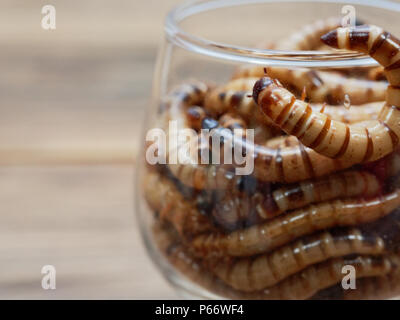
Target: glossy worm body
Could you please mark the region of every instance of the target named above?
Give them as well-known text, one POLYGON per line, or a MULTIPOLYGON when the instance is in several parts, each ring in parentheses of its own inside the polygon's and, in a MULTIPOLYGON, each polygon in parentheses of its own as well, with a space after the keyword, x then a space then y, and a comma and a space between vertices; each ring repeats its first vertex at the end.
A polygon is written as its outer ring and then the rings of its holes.
MULTIPOLYGON (((167 165, 171 173, 179 180, 188 187, 192 187, 196 189, 226 189, 233 188, 236 182, 235 174, 229 170, 229 166, 220 166, 201 164, 199 158, 195 159, 190 158, 186 163, 181 163, 175 159, 170 160, 172 156, 177 158, 181 149, 186 147, 186 140, 171 148, 167 154, 167 165)), ((197 122, 196 126, 198 127, 201 118, 202 126, 204 121, 203 115, 200 110, 196 109, 198 114, 194 116, 200 118, 193 121, 193 115, 188 114, 188 108, 194 105, 202 104, 205 96, 209 88, 205 83, 198 82, 191 84, 183 85, 173 92, 169 98, 169 106, 165 122, 171 121, 175 121, 177 125, 177 130, 170 132, 167 138, 173 141, 179 141, 179 136, 182 130, 189 128, 189 125, 197 122)), ((198 139, 199 145, 204 146, 202 140, 198 139)))
POLYGON ((321 47, 320 37, 328 32, 341 26, 341 19, 337 17, 332 17, 327 19, 317 21, 311 24, 305 26, 298 31, 294 33, 289 37, 277 42, 274 48, 278 50, 295 50, 293 51, 302 50, 316 50, 320 45, 321 47))
POLYGON ((256 83, 253 94, 254 99, 260 106, 265 114, 287 133, 296 136, 303 144, 328 157, 341 159, 347 162, 359 163, 376 160, 394 151, 399 143, 400 129, 400 88, 395 87, 400 84, 400 69, 389 65, 400 61, 400 52, 397 40, 376 27, 357 27, 352 29, 340 29, 323 37, 325 42, 332 45, 340 43, 341 49, 344 42, 349 43, 347 48, 367 52, 375 59, 386 67, 385 71, 391 85, 388 87, 386 103, 384 104, 377 120, 372 120, 349 125, 342 122, 333 120, 324 114, 313 111, 309 104, 296 99, 294 95, 284 88, 277 82, 267 77, 263 78, 256 83), (393 55, 398 56, 399 60, 391 59, 393 55))
POLYGON ((309 266, 332 258, 355 254, 377 255, 382 253, 384 249, 384 243, 382 239, 378 237, 362 235, 360 231, 356 229, 352 229, 346 233, 337 235, 327 232, 322 233, 303 240, 299 240, 290 245, 284 246, 276 250, 269 254, 259 256, 252 258, 245 258, 233 261, 228 263, 223 261, 211 267, 214 273, 226 283, 236 289, 244 291, 257 291, 276 284, 289 276, 299 272, 309 266))
POLYGON ((306 181, 296 184, 282 187, 273 192, 270 197, 264 197, 256 207, 257 212, 261 219, 269 219, 287 211, 303 207, 309 204, 316 203, 333 199, 359 196, 370 197, 375 196, 380 190, 380 185, 375 176, 365 171, 349 171, 335 174, 315 180, 306 181))
MULTIPOLYGON (((386 82, 379 82, 368 80, 346 77, 340 73, 332 72, 319 71, 301 68, 293 69, 278 67, 271 67, 267 69, 267 76, 274 79, 278 79, 282 84, 290 90, 293 90, 297 95, 301 94, 304 88, 310 101, 316 103, 326 103, 334 105, 345 103, 345 95, 347 95, 352 104, 355 105, 385 100, 385 95, 387 87, 386 82)), ((255 77, 262 77, 266 75, 263 67, 258 66, 249 69, 245 69, 236 74, 235 77, 242 77, 246 76, 255 77)))
MULTIPOLYGON (((263 124, 263 127, 269 131, 269 136, 274 136, 281 132, 280 128, 278 127, 260 111, 251 96, 252 94, 252 89, 244 91, 225 90, 225 86, 221 88, 216 88, 206 96, 204 104, 205 109, 212 117, 218 118, 221 114, 230 113, 235 113, 242 117, 247 122, 249 126, 257 127, 258 125, 263 124)), ((255 78, 250 81, 254 84, 257 78, 255 78)))
POLYGON ((242 230, 235 231, 229 234, 216 233, 204 234, 194 238, 191 244, 196 253, 201 256, 221 256, 225 255, 234 256, 250 256, 255 254, 266 253, 299 237, 310 234, 316 231, 339 226, 352 226, 374 221, 388 214, 400 205, 400 190, 368 200, 361 199, 335 200, 317 204, 300 209, 258 225, 242 230))
POLYGON ((357 281, 357 290, 348 290, 343 293, 343 298, 349 300, 367 300, 386 299, 395 297, 400 294, 400 261, 398 254, 392 254, 388 256, 388 258, 392 265, 392 271, 386 275, 379 276, 375 277, 367 278, 357 281))
POLYGON ((321 290, 341 282, 344 276, 342 272, 343 266, 350 265, 355 268, 357 279, 382 275, 387 274, 391 269, 390 261, 386 258, 382 257, 377 257, 361 256, 353 259, 336 258, 320 264, 311 266, 299 273, 292 276, 276 285, 265 290, 259 296, 259 298, 270 299, 282 299, 286 300, 295 299, 307 299, 311 297, 316 293, 321 290))
POLYGON ((193 107, 189 107, 186 111, 186 116, 188 124, 188 127, 198 131, 202 128, 202 122, 206 117, 207 116, 205 111, 203 107, 197 106, 191 106, 193 107))
POLYGON ((320 112, 328 116, 333 120, 339 121, 350 124, 363 121, 370 120, 376 120, 382 107, 383 102, 371 102, 373 103, 362 104, 364 105, 352 106, 351 108, 347 108, 342 106, 336 106, 321 104, 309 104, 314 112, 320 112))
POLYGON ((181 235, 185 237, 189 237, 208 231, 212 231, 213 227, 209 219, 204 215, 199 212, 194 201, 190 201, 185 199, 173 183, 156 172, 148 172, 143 181, 145 195, 147 202, 151 208, 159 213, 160 220, 170 222, 181 235))
POLYGON ((375 176, 365 171, 350 171, 331 175, 318 179, 306 181, 300 183, 284 186, 272 192, 267 191, 265 192, 255 191, 250 194, 237 192, 224 193, 222 198, 217 200, 212 212, 217 224, 225 231, 232 231, 245 228, 261 222, 265 220, 271 219, 285 212, 295 209, 301 208, 311 204, 339 198, 341 199, 360 196, 365 197, 371 197, 376 195, 380 192, 381 188, 380 184, 375 176))

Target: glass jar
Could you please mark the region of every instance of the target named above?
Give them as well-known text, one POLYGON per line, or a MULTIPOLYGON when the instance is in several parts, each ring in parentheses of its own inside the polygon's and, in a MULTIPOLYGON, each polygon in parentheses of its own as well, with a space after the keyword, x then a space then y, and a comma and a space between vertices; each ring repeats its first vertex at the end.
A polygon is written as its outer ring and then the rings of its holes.
POLYGON ((376 25, 400 37, 399 4, 386 1, 303 1, 217 0, 213 1, 194 1, 177 7, 168 14, 165 24, 165 40, 160 50, 154 80, 152 100, 148 109, 137 173, 137 210, 142 236, 152 259, 172 285, 187 297, 250 299, 358 299, 395 297, 400 287, 399 251, 400 229, 399 152, 398 105, 398 41, 375 27, 358 26, 346 36, 342 31, 332 31, 341 26, 376 25), (388 89, 388 78, 393 86, 388 89))

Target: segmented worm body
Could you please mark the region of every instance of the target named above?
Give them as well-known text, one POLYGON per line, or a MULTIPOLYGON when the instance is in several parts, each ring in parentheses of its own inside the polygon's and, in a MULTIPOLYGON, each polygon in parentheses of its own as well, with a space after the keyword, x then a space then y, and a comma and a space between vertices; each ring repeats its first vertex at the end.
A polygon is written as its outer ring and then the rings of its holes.
MULTIPOLYGON (((254 88, 253 97, 260 106, 265 114, 287 133, 296 136, 305 145, 330 158, 339 158, 343 160, 358 163, 377 160, 394 151, 399 143, 400 129, 400 90, 395 86, 400 84, 400 73, 395 67, 387 67, 385 71, 391 85, 388 88, 386 103, 382 107, 378 120, 372 120, 348 125, 342 122, 333 120, 324 114, 313 111, 309 104, 296 99, 294 95, 277 83, 266 77, 258 81, 254 88), (393 75, 399 73, 398 79, 393 75)), ((386 66, 395 60, 389 59, 388 56, 396 55, 400 58, 398 40, 387 34, 377 27, 357 27, 352 29, 340 29, 323 37, 328 44, 342 43, 339 47, 343 48, 343 42, 349 41, 347 48, 367 52, 375 59, 386 66), (351 34, 349 40, 347 34, 351 34)))
MULTIPOLYGON (((221 88, 216 88, 205 97, 204 107, 208 113, 215 118, 218 118, 221 114, 230 113, 236 113, 244 119, 250 127, 256 127, 263 123, 264 132, 265 131, 268 137, 275 136, 281 132, 280 128, 278 127, 260 111, 251 96, 252 92, 251 89, 246 91, 242 91, 226 90, 224 86, 221 88)), ((251 82, 256 82, 255 77, 251 82)))
MULTIPOLYGON (((169 98, 169 107, 167 112, 166 123, 174 120, 177 126, 175 130, 168 130, 168 141, 181 141, 174 146, 168 147, 169 151, 167 154, 167 166, 172 174, 185 185, 197 189, 225 189, 234 188, 237 179, 231 169, 231 166, 201 164, 200 155, 196 154, 194 159, 192 154, 186 157, 184 163, 179 159, 179 153, 187 154, 187 141, 183 141, 179 137, 184 129, 190 129, 189 125, 194 121, 189 116, 187 112, 189 107, 203 103, 204 97, 208 90, 208 86, 202 82, 184 85, 173 91, 169 98)), ((204 143, 197 136, 198 145, 203 147, 204 143)), ((199 113, 199 117, 202 119, 201 124, 204 128, 204 119, 199 113)), ((195 142, 197 138, 193 136, 191 142, 195 142)), ((214 121, 217 127, 218 122, 214 121)))
MULTIPOLYGON (((347 95, 353 105, 357 105, 372 102, 381 101, 385 100, 385 94, 387 87, 386 82, 379 82, 355 78, 349 78, 339 73, 335 72, 318 71, 302 68, 293 69, 280 67, 271 67, 267 69, 268 77, 279 80, 284 86, 299 96, 305 88, 309 101, 316 103, 321 103, 325 102, 332 105, 343 104, 345 101, 345 95, 347 95)), ((263 67, 258 66, 249 69, 245 69, 235 75, 235 77, 242 77, 246 76, 255 77, 262 77, 266 75, 263 67)))
POLYGON ((385 71, 383 67, 374 67, 376 68, 371 68, 368 72, 367 77, 369 80, 380 81, 384 81, 386 80, 385 71))
POLYGON ((328 32, 341 26, 341 19, 337 17, 332 17, 327 19, 317 21, 311 24, 306 25, 298 31, 294 33, 289 37, 277 42, 274 47, 278 50, 291 50, 295 51, 300 50, 316 50, 320 45, 321 47, 320 37, 328 32))
POLYGON ((300 209, 258 225, 242 230, 235 231, 229 234, 216 233, 204 234, 194 238, 191 244, 196 253, 201 256, 221 256, 225 255, 234 256, 250 256, 256 254, 265 253, 289 242, 299 237, 310 234, 316 231, 339 226, 352 226, 374 221, 388 214, 400 205, 400 191, 397 190, 391 193, 368 200, 362 199, 334 200, 313 205, 300 209))
POLYGON ((200 213, 196 206, 195 201, 186 200, 182 195, 174 184, 166 178, 155 172, 148 172, 143 181, 145 196, 148 203, 151 208, 159 213, 160 220, 170 222, 180 234, 185 237, 190 237, 207 231, 209 232, 214 229, 209 219, 204 215, 200 213))
POLYGON ((294 275, 274 286, 263 291, 259 298, 270 299, 282 299, 287 300, 294 299, 296 300, 309 298, 319 291, 342 281, 343 277, 342 268, 347 265, 352 265, 355 269, 357 279, 387 274, 391 269, 390 261, 386 258, 382 257, 377 257, 361 256, 353 259, 336 258, 320 264, 311 266, 299 273, 294 275))
POLYGON ((375 277, 366 278, 359 281, 357 281, 357 286, 356 290, 348 290, 343 293, 343 298, 347 300, 367 300, 386 299, 395 297, 400 294, 400 268, 399 253, 395 254, 392 254, 387 257, 391 263, 392 267, 392 271, 388 274, 375 277))
POLYGON ((245 121, 239 116, 232 113, 226 113, 222 116, 221 116, 218 122, 223 127, 232 130, 232 131, 236 129, 242 129, 242 130, 247 128, 247 125, 245 121))
POLYGON ((189 107, 186 111, 186 116, 189 129, 190 128, 194 129, 198 132, 202 127, 202 122, 206 117, 207 115, 203 107, 197 106, 191 106, 193 107, 189 107))
POLYGON ((368 197, 375 196, 380 190, 380 184, 375 176, 365 171, 349 171, 331 175, 315 180, 311 180, 291 185, 281 187, 272 193, 271 196, 264 197, 256 207, 258 215, 263 219, 269 219, 287 211, 303 207, 309 204, 316 203, 333 199, 360 196, 368 197))
POLYGON ((362 104, 364 105, 352 106, 351 108, 347 108, 342 106, 336 106, 321 104, 309 104, 314 112, 321 112, 333 120, 340 121, 344 123, 350 124, 358 122, 370 120, 374 120, 378 119, 379 113, 382 108, 383 102, 371 102, 373 103, 362 104))
POLYGON ((371 197, 376 195, 381 191, 381 186, 376 177, 368 172, 362 171, 351 171, 340 173, 317 179, 280 187, 277 190, 269 192, 266 186, 259 186, 263 191, 257 190, 256 186, 247 186, 251 193, 237 192, 223 192, 223 198, 218 198, 212 212, 217 224, 225 231, 232 231, 245 228, 261 222, 275 217, 288 211, 304 207, 310 204, 340 198, 341 199, 360 196, 365 197, 371 197))
POLYGON ((299 272, 309 266, 332 258, 355 254, 377 255, 382 253, 384 249, 384 243, 382 239, 378 237, 362 235, 358 229, 347 230, 347 233, 337 234, 326 232, 313 236, 307 239, 297 241, 292 244, 284 246, 276 250, 269 254, 262 255, 252 258, 245 258, 228 262, 222 261, 211 266, 213 272, 227 284, 238 290, 247 291, 257 291, 276 284, 289 276, 299 272))

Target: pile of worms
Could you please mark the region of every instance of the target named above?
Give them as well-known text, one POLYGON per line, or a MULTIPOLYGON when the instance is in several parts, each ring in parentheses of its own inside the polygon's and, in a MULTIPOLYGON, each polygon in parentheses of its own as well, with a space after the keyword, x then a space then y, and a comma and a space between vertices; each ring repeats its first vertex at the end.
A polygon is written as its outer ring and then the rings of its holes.
POLYGON ((146 164, 142 182, 144 197, 153 217, 152 234, 158 249, 172 266, 186 278, 222 297, 238 299, 363 299, 392 298, 400 293, 400 39, 378 27, 366 24, 341 28, 339 19, 332 18, 309 25, 287 38, 265 47, 286 50, 349 50, 368 55, 380 66, 334 69, 287 68, 274 66, 244 65, 233 70, 231 78, 225 83, 216 85, 196 80, 188 81, 172 89, 160 102, 157 126, 166 129, 168 141, 179 141, 166 149, 166 164, 146 164), (228 137, 249 147, 253 152, 254 170, 249 175, 237 175, 236 170, 241 164, 235 162, 214 164, 199 162, 201 155, 216 153, 209 140, 201 134, 202 128, 224 133, 217 136, 220 150, 226 146, 228 137), (185 128, 195 133, 191 140, 196 142, 196 150, 183 164, 171 161, 188 146, 178 137, 185 128), (342 284, 344 276, 343 266, 354 266, 356 288, 345 289, 342 284), (254 129, 254 139, 248 140, 245 135, 235 135, 235 129, 254 129), (179 130, 174 133, 167 130, 170 121, 175 121, 179 130))

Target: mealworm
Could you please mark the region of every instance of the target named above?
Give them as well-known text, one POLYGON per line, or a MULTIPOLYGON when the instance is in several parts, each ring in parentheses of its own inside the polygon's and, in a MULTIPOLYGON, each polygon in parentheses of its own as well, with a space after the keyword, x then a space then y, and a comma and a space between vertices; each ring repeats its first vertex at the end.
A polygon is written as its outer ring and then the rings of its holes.
MULTIPOLYGON (((231 166, 217 165, 209 165, 201 164, 200 159, 190 159, 184 164, 177 161, 171 161, 171 156, 179 154, 180 150, 186 146, 186 141, 178 144, 167 154, 167 167, 173 175, 185 185, 197 189, 226 189, 233 188, 238 179, 231 170, 231 166)), ((167 115, 165 121, 176 121, 177 125, 177 130, 173 132, 169 132, 168 139, 175 141, 179 141, 179 136, 182 130, 188 128, 191 120, 186 112, 189 107, 194 104, 202 104, 205 95, 208 90, 207 85, 201 82, 181 86, 170 95, 170 102, 167 115)), ((205 145, 199 136, 198 139, 199 145, 203 147, 205 145)), ((202 127, 203 125, 206 118, 202 118, 202 127)), ((194 137, 193 142, 195 142, 196 137, 194 137)))
POLYGON ((216 233, 204 234, 194 238, 191 244, 196 253, 202 256, 250 256, 255 254, 266 253, 299 237, 312 233, 316 231, 338 226, 351 226, 374 221, 388 214, 400 205, 400 189, 391 193, 367 200, 363 199, 334 200, 325 202, 299 209, 261 224, 256 225, 246 229, 235 231, 229 234, 216 233))
POLYGON ((212 212, 217 224, 225 231, 232 231, 248 227, 261 222, 275 217, 287 211, 304 207, 310 204, 340 198, 347 198, 359 196, 370 197, 377 195, 380 190, 380 185, 376 177, 368 172, 358 171, 343 172, 319 179, 306 181, 299 183, 282 187, 270 193, 265 191, 261 192, 256 190, 250 194, 235 192, 223 192, 223 198, 218 198, 212 212))
MULTIPOLYGON (((278 80, 287 88, 300 96, 305 87, 310 102, 316 103, 321 103, 325 102, 332 105, 343 104, 345 100, 345 95, 347 95, 353 105, 357 105, 372 102, 385 100, 385 95, 387 87, 386 82, 378 82, 369 80, 354 78, 349 78, 337 72, 332 72, 320 71, 302 68, 293 69, 280 67, 271 67, 267 69, 268 77, 278 80)), ((243 77, 247 76, 254 77, 261 77, 265 76, 264 68, 259 66, 248 69, 244 69, 233 77, 243 77)))
POLYGON ((349 124, 369 120, 373 120, 377 119, 380 111, 382 107, 383 102, 374 102, 365 104, 351 107, 349 109, 342 106, 336 106, 320 104, 309 104, 314 112, 319 112, 324 106, 324 109, 322 113, 334 120, 349 124))
POLYGON ((386 79, 385 72, 383 67, 376 67, 370 69, 367 74, 367 78, 370 80, 379 81, 385 81, 386 79))
POLYGON ((297 273, 309 266, 327 260, 331 258, 344 256, 352 254, 369 254, 374 255, 383 253, 384 247, 384 242, 380 237, 368 236, 362 235, 358 229, 353 229, 341 234, 333 234, 330 232, 325 232, 303 240, 299 240, 292 244, 287 245, 276 250, 269 254, 259 256, 250 258, 244 258, 232 261, 222 261, 211 266, 213 272, 227 284, 238 290, 247 291, 254 291, 263 289, 276 284, 289 276, 297 273))
POLYGON ((318 48, 321 44, 320 37, 326 33, 341 26, 341 19, 337 17, 333 17, 322 20, 319 20, 311 24, 306 25, 296 32, 287 38, 277 42, 275 46, 276 50, 291 50, 295 51, 300 50, 314 50, 318 48))
POLYGON ((400 293, 400 273, 399 266, 400 268, 399 254, 392 254, 388 256, 388 258, 392 265, 392 271, 386 275, 382 276, 366 278, 361 280, 357 282, 357 290, 347 290, 343 292, 343 298, 347 300, 366 300, 387 299, 395 297, 400 293))
POLYGON ((256 76, 254 77, 249 76, 247 77, 233 79, 224 85, 219 89, 221 89, 225 91, 237 91, 235 92, 247 91, 251 92, 255 82, 260 78, 256 76))
POLYGON ((232 113, 226 113, 220 117, 218 123, 223 127, 229 129, 233 131, 235 129, 246 129, 247 125, 245 121, 239 116, 232 113))
POLYGON ((333 259, 317 265, 310 266, 304 270, 271 287, 260 292, 251 292, 247 293, 234 290, 229 287, 204 267, 201 261, 195 259, 182 245, 177 237, 169 230, 157 223, 153 228, 153 232, 156 243, 159 248, 171 265, 191 280, 214 293, 224 297, 235 299, 305 299, 310 297, 316 292, 332 285, 340 281, 344 275, 341 273, 343 265, 353 265, 356 269, 356 274, 358 279, 364 277, 381 276, 387 273, 391 269, 390 261, 381 257, 359 257, 355 259, 333 259))
POLYGON ((189 107, 186 111, 186 115, 188 124, 188 128, 189 127, 198 131, 202 128, 202 123, 203 119, 207 116, 205 111, 203 107, 197 106, 191 106, 193 107, 189 107))
POLYGON ((265 299, 294 299, 296 300, 309 298, 319 291, 342 281, 343 277, 342 268, 347 265, 352 265, 355 269, 357 279, 368 277, 386 275, 391 269, 391 263, 387 258, 381 257, 361 256, 353 259, 336 258, 320 264, 311 266, 299 273, 294 275, 274 286, 267 289, 262 292, 261 297, 265 299))
POLYGON ((237 299, 244 298, 242 294, 236 292, 226 285, 211 272, 204 268, 201 261, 193 257, 183 245, 173 231, 157 222, 153 227, 153 234, 157 246, 169 263, 182 274, 197 284, 215 294, 228 298, 237 299))
MULTIPOLYGON (((372 120, 348 125, 342 122, 333 120, 326 115, 313 111, 309 104, 296 99, 294 95, 277 83, 266 77, 258 81, 254 88, 253 97, 260 106, 265 114, 269 117, 287 133, 297 136, 303 144, 328 157, 344 159, 346 161, 353 161, 353 164, 377 160, 394 151, 399 143, 400 131, 400 99, 396 85, 400 85, 400 72, 395 67, 386 67, 385 72, 390 84, 388 88, 386 102, 383 106, 377 120, 372 120), (398 79, 394 76, 398 72, 398 79)), ((357 27, 350 29, 339 29, 323 37, 325 42, 334 46, 339 41, 343 49, 342 42, 346 41, 350 43, 347 48, 369 53, 376 60, 386 66, 395 60, 390 57, 396 54, 400 58, 400 53, 397 40, 377 27, 357 27), (344 37, 350 33, 351 37, 344 37), (341 39, 337 39, 339 33, 341 39)))
MULTIPOLYGON (((354 164, 352 161, 344 161, 341 159, 333 159, 322 155, 309 148, 305 147, 296 137, 288 136, 283 138, 283 144, 287 142, 288 146, 273 148, 266 146, 262 146, 258 145, 254 146, 254 171, 253 175, 258 179, 262 181, 290 183, 311 179, 323 176, 339 170, 348 168, 354 164)), ((250 143, 247 143, 247 147, 252 147, 250 143)))
POLYGON ((172 182, 160 175, 154 172, 147 172, 143 182, 144 190, 144 195, 150 207, 159 213, 159 218, 170 222, 181 235, 185 237, 191 237, 197 234, 213 230, 214 229, 208 218, 204 215, 200 213, 196 205, 195 201, 186 200, 172 182))
POLYGON ((282 187, 273 192, 270 196, 263 197, 257 205, 256 208, 258 215, 263 219, 269 219, 287 211, 303 207, 309 204, 345 197, 352 197, 359 196, 370 197, 376 195, 380 189, 380 185, 375 176, 367 172, 359 171, 350 171, 336 174, 321 178, 321 179, 305 181, 297 184, 282 187))

